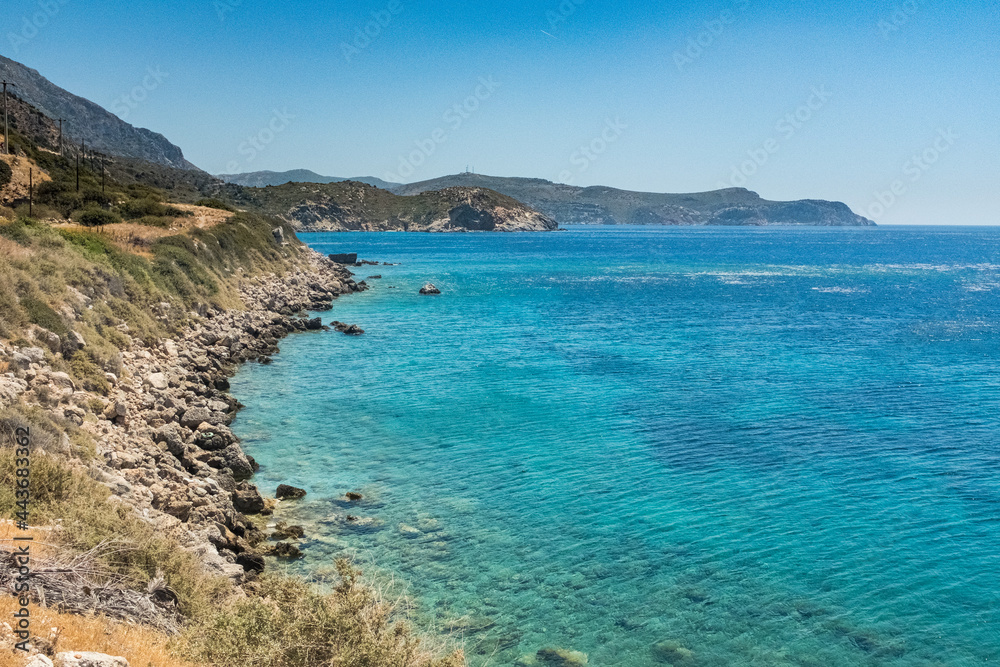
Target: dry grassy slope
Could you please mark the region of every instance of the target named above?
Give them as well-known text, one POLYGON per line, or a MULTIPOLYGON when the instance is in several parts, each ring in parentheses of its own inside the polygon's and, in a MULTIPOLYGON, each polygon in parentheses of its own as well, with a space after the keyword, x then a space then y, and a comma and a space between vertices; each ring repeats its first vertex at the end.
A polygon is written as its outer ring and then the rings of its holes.
POLYGON ((11 183, 0 190, 0 205, 8 206, 14 202, 28 197, 29 185, 29 170, 33 170, 33 175, 35 186, 43 182, 50 181, 51 177, 28 158, 11 155, 0 155, 0 159, 11 167, 13 174, 11 183))

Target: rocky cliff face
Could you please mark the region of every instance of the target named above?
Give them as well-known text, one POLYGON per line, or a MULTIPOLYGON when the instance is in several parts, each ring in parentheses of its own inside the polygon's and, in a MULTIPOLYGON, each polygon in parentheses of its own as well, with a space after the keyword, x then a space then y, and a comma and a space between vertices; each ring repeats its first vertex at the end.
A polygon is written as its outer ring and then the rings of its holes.
POLYGON ((516 231, 551 231, 557 228, 555 221, 518 201, 485 188, 452 188, 410 196, 399 196, 366 184, 349 181, 329 184, 287 184, 283 186, 243 191, 239 203, 282 218, 301 231, 419 231, 423 232, 516 231))
POLYGON ((770 225, 845 226, 873 226, 873 222, 855 214, 844 203, 816 200, 785 202, 769 201, 746 189, 734 188, 702 193, 684 194, 667 194, 636 192, 596 186, 587 188, 555 183, 540 179, 494 177, 470 173, 465 173, 393 188, 393 192, 402 195, 413 195, 437 189, 459 186, 489 188, 523 202, 562 224, 608 224, 723 225, 755 226, 770 225))
MULTIPOLYGON (((10 59, 0 56, 0 77, 14 84, 10 91, 49 117, 65 119, 64 126, 65 137, 77 144, 84 140, 89 147, 110 155, 142 159, 156 164, 184 169, 196 168, 184 158, 182 150, 168 141, 164 136, 146 129, 134 127, 93 102, 75 95, 53 84, 38 72, 10 59)), ((55 136, 50 141, 55 143, 55 136)))

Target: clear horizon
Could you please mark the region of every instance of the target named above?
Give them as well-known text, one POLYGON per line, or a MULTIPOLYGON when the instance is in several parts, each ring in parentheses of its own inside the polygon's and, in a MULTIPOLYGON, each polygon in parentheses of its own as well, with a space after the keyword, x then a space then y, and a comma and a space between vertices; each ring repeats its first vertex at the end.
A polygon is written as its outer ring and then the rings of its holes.
POLYGON ((132 124, 162 133, 193 163, 211 173, 304 169, 335 177, 371 176, 410 183, 464 171, 656 192, 698 192, 733 186, 745 187, 770 200, 825 199, 841 201, 880 224, 1000 224, 1000 192, 993 186, 1000 143, 996 119, 1000 117, 1000 8, 984 0, 930 4, 923 0, 881 1, 860 8, 849 2, 760 4, 752 0, 732 0, 667 7, 585 0, 466 4, 443 1, 414 5, 405 0, 377 0, 336 8, 312 0, 291 6, 244 0, 185 1, 164 5, 143 0, 130 3, 15 0, 0 53, 33 68, 62 88, 98 103, 132 124))

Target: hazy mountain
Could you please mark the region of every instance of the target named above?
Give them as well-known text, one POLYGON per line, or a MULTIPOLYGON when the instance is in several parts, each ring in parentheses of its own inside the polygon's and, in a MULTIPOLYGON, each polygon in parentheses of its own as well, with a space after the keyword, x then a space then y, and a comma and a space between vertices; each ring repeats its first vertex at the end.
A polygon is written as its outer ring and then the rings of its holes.
POLYGON ((294 183, 262 188, 248 188, 231 185, 227 197, 238 206, 283 218, 301 231, 424 231, 447 232, 474 231, 548 231, 558 228, 554 221, 516 200, 485 188, 451 188, 409 196, 400 196, 364 183, 345 181, 328 184, 294 183))
POLYGON ((197 169, 186 160, 181 149, 168 141, 163 135, 144 129, 132 126, 95 103, 73 94, 53 84, 38 72, 0 55, 0 77, 14 84, 9 91, 53 119, 64 118, 64 136, 77 144, 82 140, 90 147, 107 154, 144 160, 161 165, 185 169, 197 169))
POLYGON ((789 202, 766 201, 750 190, 738 188, 691 194, 666 194, 635 192, 606 187, 580 187, 555 183, 540 179, 494 177, 471 173, 463 173, 417 183, 393 187, 393 193, 407 195, 456 186, 488 188, 519 200, 563 224, 654 224, 677 225, 803 225, 826 226, 874 226, 874 222, 853 213, 846 204, 819 200, 804 200, 789 202))
POLYGON ((364 177, 344 178, 323 176, 310 170, 301 169, 282 172, 266 171, 238 174, 221 174, 216 177, 228 183, 232 183, 249 187, 262 187, 283 185, 290 182, 295 183, 310 183, 325 184, 348 181, 359 182, 389 190, 400 184, 391 183, 375 177, 364 177))

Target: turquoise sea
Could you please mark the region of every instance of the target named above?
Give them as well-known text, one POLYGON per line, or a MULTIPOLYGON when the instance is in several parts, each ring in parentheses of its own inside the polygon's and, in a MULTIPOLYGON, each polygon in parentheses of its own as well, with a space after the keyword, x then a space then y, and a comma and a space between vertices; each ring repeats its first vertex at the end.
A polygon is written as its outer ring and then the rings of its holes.
POLYGON ((233 392, 246 406, 233 427, 262 466, 256 482, 268 493, 283 481, 309 490, 305 501, 282 503, 277 518, 306 527, 305 557, 288 568, 322 575, 336 556, 352 554, 365 571, 410 597, 414 623, 462 641, 474 665, 511 665, 547 646, 584 651, 591 666, 967 666, 1000 661, 1000 228, 746 229, 575 227, 553 234, 316 234, 303 237, 320 252, 359 252, 362 258, 401 264, 355 269, 359 278, 381 273, 369 292, 340 299, 323 318, 361 325, 366 335, 304 334, 286 339, 272 365, 248 365, 233 382, 233 392), (438 298, 416 294, 428 280, 444 291, 438 298), (340 500, 348 490, 365 495, 359 504, 340 500))

